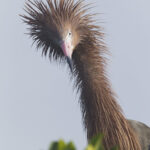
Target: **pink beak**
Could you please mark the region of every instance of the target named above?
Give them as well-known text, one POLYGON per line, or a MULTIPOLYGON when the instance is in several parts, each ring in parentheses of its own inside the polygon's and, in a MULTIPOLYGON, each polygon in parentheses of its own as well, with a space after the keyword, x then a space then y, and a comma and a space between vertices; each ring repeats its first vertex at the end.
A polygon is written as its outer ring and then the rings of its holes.
POLYGON ((70 57, 71 59, 72 55, 72 50, 71 43, 66 41, 63 41, 61 45, 61 47, 65 56, 68 57, 70 57))
POLYGON ((72 71, 73 71, 73 67, 72 58, 72 47, 70 42, 64 41, 61 43, 61 47, 65 56, 66 56, 67 62, 68 63, 71 70, 72 71))

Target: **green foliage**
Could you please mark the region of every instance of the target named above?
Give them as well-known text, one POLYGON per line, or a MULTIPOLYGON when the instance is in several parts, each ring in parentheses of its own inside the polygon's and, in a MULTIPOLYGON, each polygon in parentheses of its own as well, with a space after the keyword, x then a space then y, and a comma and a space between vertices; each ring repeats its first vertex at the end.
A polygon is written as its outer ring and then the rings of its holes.
MULTIPOLYGON (((49 150, 76 150, 76 148, 74 144, 73 143, 73 142, 66 143, 62 140, 58 140, 60 141, 53 142, 50 146, 49 150)), ((85 149, 86 150, 105 150, 103 144, 102 145, 103 135, 99 135, 95 137, 89 142, 89 143, 85 149)), ((110 150, 119 150, 117 149, 119 148, 115 147, 110 150)))
POLYGON ((50 146, 49 150, 76 150, 76 149, 73 143, 72 142, 66 143, 62 140, 57 141, 59 142, 53 142, 50 146))

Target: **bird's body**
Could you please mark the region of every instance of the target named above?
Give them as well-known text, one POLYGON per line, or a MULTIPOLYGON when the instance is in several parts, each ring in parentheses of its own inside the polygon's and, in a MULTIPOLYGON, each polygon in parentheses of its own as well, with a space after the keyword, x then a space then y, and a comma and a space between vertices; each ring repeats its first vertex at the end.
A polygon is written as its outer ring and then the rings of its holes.
POLYGON ((139 137, 140 144, 142 148, 142 150, 150 150, 150 128, 144 124, 140 122, 132 120, 128 120, 128 121, 132 128, 137 134, 139 137))
MULTIPOLYGON (((88 7, 82 3, 85 0, 80 0, 75 3, 74 0, 62 0, 58 1, 47 0, 47 4, 38 1, 32 2, 30 1, 26 3, 26 12, 30 15, 23 15, 24 22, 30 25, 30 34, 33 40, 37 42, 37 47, 43 47, 43 54, 47 55, 48 54, 50 58, 53 58, 57 60, 67 58, 67 62, 68 62, 71 69, 72 73, 76 79, 75 85, 80 92, 80 101, 82 113, 83 121, 85 128, 87 132, 87 138, 90 139, 94 136, 100 133, 104 133, 104 139, 103 141, 105 149, 108 150, 114 146, 119 146, 120 150, 148 150, 148 148, 143 149, 143 144, 141 149, 139 142, 139 138, 141 139, 130 124, 125 118, 122 112, 120 107, 117 103, 115 99, 115 95, 111 88, 110 84, 106 76, 105 69, 105 60, 103 56, 107 49, 103 41, 103 34, 100 27, 95 25, 93 19, 92 20, 93 15, 87 13, 88 7)), ((146 142, 150 144, 150 140, 149 138, 146 142)))

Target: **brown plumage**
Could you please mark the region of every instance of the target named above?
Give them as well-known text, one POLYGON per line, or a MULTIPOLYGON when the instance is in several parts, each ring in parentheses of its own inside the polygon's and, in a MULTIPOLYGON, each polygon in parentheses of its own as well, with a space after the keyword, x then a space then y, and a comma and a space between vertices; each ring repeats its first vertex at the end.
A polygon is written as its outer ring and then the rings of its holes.
POLYGON ((131 128, 128 122, 123 115, 120 106, 116 103, 115 97, 105 73, 105 60, 103 55, 107 50, 103 41, 103 34, 100 27, 94 24, 93 15, 88 13, 88 5, 84 5, 84 0, 80 0, 76 2, 73 0, 47 0, 47 5, 41 1, 40 2, 36 1, 27 1, 25 9, 28 15, 22 15, 24 22, 29 25, 29 34, 37 44, 37 48, 42 48, 43 55, 47 55, 55 60, 63 60, 67 59, 73 74, 76 79, 76 86, 81 93, 80 100, 83 118, 83 122, 87 133, 87 138, 90 139, 94 136, 100 133, 104 133, 104 138, 103 142, 106 150, 108 150, 112 147, 118 145, 121 150, 141 150, 137 136, 131 128), (72 58, 73 63, 70 62, 72 58))

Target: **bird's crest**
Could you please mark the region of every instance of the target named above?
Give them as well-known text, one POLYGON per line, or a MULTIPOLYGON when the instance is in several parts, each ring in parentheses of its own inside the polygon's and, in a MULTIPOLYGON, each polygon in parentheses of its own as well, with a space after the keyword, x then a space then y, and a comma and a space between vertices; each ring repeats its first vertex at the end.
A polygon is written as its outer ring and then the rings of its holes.
POLYGON ((29 25, 29 34, 33 39, 33 41, 37 43, 37 48, 43 47, 42 48, 43 54, 46 55, 48 54, 50 58, 59 59, 64 57, 63 53, 60 49, 60 46, 55 42, 55 38, 60 39, 60 35, 61 29, 66 27, 67 25, 70 26, 75 33, 74 40, 76 40, 76 43, 82 42, 87 37, 95 40, 97 35, 101 35, 103 33, 98 32, 99 27, 91 24, 95 21, 91 17, 96 14, 89 14, 88 11, 90 9, 89 4, 84 4, 84 0, 80 0, 76 2, 73 0, 47 0, 47 4, 41 1, 33 0, 35 1, 28 0, 25 5, 25 10, 27 14, 20 16, 22 17, 24 22, 29 25))

